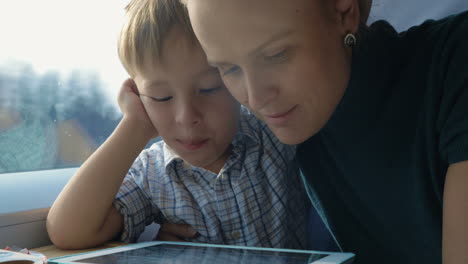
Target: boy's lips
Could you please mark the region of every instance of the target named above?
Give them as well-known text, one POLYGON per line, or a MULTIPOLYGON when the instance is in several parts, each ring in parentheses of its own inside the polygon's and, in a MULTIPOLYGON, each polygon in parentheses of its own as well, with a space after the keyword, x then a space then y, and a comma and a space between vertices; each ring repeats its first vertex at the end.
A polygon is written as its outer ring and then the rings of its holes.
POLYGON ((198 149, 202 147, 207 143, 209 139, 197 140, 183 140, 177 139, 176 141, 184 148, 188 150, 193 151, 198 149))

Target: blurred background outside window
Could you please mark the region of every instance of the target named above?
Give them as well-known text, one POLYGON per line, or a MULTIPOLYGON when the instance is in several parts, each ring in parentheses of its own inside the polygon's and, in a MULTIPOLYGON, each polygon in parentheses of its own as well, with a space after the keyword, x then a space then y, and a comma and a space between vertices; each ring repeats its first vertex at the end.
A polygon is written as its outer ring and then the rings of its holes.
POLYGON ((20 172, 79 166, 111 133, 122 117, 115 101, 121 83, 127 76, 118 59, 116 48, 116 41, 125 6, 128 1, 110 0, 81 0, 77 1, 61 0, 16 0, 3 3, 0 13, 0 31, 2 35, 0 43, 0 179, 3 173, 20 172))
POLYGON ((468 0, 443 0, 445 1, 437 0, 373 0, 373 4, 368 23, 371 23, 377 20, 384 19, 390 22, 394 26, 397 31, 403 31, 412 26, 418 25, 429 19, 440 19, 449 15, 459 13, 468 9, 468 0))

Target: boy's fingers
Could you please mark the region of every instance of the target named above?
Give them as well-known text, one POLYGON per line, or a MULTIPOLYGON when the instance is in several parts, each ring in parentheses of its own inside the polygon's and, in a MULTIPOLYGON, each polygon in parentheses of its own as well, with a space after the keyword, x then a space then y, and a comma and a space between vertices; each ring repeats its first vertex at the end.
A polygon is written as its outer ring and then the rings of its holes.
POLYGON ((166 232, 160 231, 157 237, 157 240, 161 241, 165 241, 182 242, 186 242, 178 237, 166 232))
POLYGON ((131 91, 138 95, 139 95, 139 93, 136 85, 133 79, 129 78, 127 80, 126 79, 122 85, 123 87, 127 87, 130 88, 131 91))
POLYGON ((191 227, 190 225, 184 224, 175 224, 167 222, 163 222, 165 223, 162 226, 161 231, 164 233, 168 233, 174 236, 184 238, 194 238, 198 236, 198 232, 191 227))

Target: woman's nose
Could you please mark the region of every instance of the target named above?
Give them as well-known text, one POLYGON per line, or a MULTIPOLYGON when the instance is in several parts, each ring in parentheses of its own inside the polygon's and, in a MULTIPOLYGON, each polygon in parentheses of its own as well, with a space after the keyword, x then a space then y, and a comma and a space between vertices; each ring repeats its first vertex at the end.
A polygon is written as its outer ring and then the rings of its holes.
POLYGON ((244 102, 240 103, 246 104, 251 110, 258 111, 264 108, 272 101, 277 97, 278 93, 278 88, 276 84, 270 79, 265 78, 260 75, 246 75, 245 82, 245 89, 244 102))

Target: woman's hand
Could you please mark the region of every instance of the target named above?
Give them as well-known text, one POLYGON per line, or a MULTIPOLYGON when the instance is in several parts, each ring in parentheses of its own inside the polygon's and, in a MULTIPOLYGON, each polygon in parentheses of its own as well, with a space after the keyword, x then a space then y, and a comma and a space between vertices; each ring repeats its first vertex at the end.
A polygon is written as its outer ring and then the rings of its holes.
POLYGON ((448 169, 445 182, 443 206, 443 237, 442 242, 443 264, 468 263, 468 191, 468 161, 464 161, 457 163, 451 164, 448 169))
POLYGON ((135 121, 139 124, 138 127, 142 129, 146 129, 149 134, 152 135, 152 138, 159 136, 157 130, 151 121, 139 96, 139 93, 136 84, 133 79, 127 79, 122 85, 118 97, 118 103, 121 110, 125 119, 129 119, 135 121))

